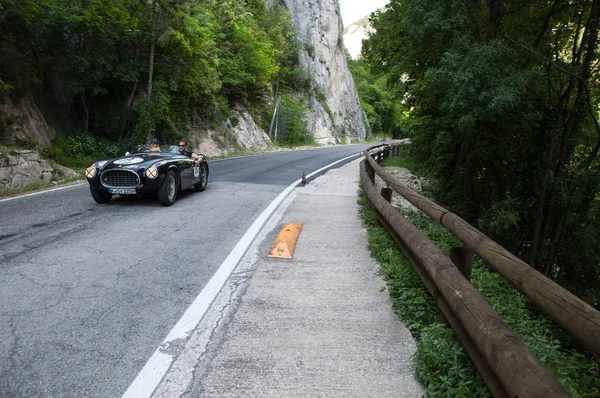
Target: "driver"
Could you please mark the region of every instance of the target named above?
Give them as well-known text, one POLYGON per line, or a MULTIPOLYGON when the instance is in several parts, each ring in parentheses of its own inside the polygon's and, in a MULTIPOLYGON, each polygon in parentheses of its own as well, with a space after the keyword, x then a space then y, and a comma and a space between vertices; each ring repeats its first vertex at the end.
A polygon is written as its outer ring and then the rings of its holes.
POLYGON ((187 156, 192 158, 196 164, 200 161, 201 157, 197 154, 193 152, 187 150, 187 144, 188 146, 187 140, 183 139, 182 138, 179 142, 179 153, 182 155, 187 156))
POLYGON ((156 137, 152 139, 150 143, 151 152, 158 152, 160 151, 159 144, 160 146, 160 141, 156 137))

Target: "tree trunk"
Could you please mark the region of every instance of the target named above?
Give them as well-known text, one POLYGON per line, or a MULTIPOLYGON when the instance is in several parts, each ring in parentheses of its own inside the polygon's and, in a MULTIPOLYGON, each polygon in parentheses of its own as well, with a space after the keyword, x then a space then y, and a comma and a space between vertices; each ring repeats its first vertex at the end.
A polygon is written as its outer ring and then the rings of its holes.
POLYGON ((81 93, 82 103, 84 111, 83 131, 84 133, 88 133, 89 129, 89 112, 86 101, 86 97, 85 90, 81 93))
POLYGON ((503 5, 504 0, 488 0, 488 4, 490 11, 490 21, 493 27, 493 37, 495 37, 498 30, 502 21, 504 14, 504 3, 503 5))
POLYGON ((554 0, 554 1, 550 9, 546 15, 545 15, 541 30, 540 31, 534 43, 533 48, 533 49, 537 49, 541 41, 549 27, 551 18, 554 14, 559 1, 560 0, 554 0))
POLYGON ((537 255, 540 242, 540 237, 541 229, 544 217, 544 209, 546 204, 545 202, 547 194, 547 187, 550 170, 552 163, 552 159, 556 134, 554 130, 551 136, 551 140, 546 153, 546 158, 547 160, 543 170, 542 179, 537 211, 536 218, 529 257, 529 264, 534 267, 537 261, 537 255))
POLYGON ((151 42, 149 64, 149 70, 148 87, 147 94, 149 100, 152 94, 153 74, 154 63, 155 41, 155 28, 156 8, 156 4, 157 0, 153 0, 152 5, 151 29, 151 42))
POLYGON ((568 205, 566 211, 564 211, 561 217, 558 227, 557 227, 551 243, 551 247, 550 254, 547 259, 544 269, 544 275, 550 277, 550 273, 557 254, 559 244, 563 237, 566 230, 567 224, 566 220, 572 208, 572 197, 570 197, 568 205))
POLYGON ((138 84, 138 82, 136 79, 133 86, 127 102, 126 105, 126 113, 120 129, 119 138, 119 140, 122 140, 127 124, 129 117, 131 107, 134 99, 138 84))
MULTIPOLYGON (((570 141, 571 137, 580 130, 588 102, 587 83, 590 78, 598 42, 598 28, 600 17, 600 1, 597 0, 592 3, 592 8, 587 22, 584 36, 580 50, 574 58, 574 63, 577 64, 580 54, 583 54, 582 49, 585 48, 585 55, 580 69, 582 74, 576 79, 577 94, 570 111, 566 123, 563 128, 563 132, 556 171, 549 202, 547 215, 542 234, 540 238, 540 252, 544 247, 544 243, 549 235, 552 224, 554 202, 557 196, 561 179, 569 163, 574 148, 570 141)), ((568 216, 563 210, 563 217, 568 216)), ((575 77, 571 77, 572 82, 575 77)))
MULTIPOLYGON (((156 12, 157 0, 153 0, 152 3, 151 31, 151 43, 149 65, 148 90, 147 93, 148 101, 150 101, 152 93, 153 77, 154 62, 155 42, 155 30, 156 12)), ((152 131, 147 131, 146 141, 149 141, 151 137, 152 131)))

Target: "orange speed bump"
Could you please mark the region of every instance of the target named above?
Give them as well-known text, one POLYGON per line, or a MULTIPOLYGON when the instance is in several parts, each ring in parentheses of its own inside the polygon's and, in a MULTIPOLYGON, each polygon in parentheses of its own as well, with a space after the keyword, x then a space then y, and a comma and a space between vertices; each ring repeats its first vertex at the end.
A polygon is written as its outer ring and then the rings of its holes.
POLYGON ((298 238, 302 228, 303 223, 286 223, 273 243, 268 257, 285 258, 291 258, 298 238))

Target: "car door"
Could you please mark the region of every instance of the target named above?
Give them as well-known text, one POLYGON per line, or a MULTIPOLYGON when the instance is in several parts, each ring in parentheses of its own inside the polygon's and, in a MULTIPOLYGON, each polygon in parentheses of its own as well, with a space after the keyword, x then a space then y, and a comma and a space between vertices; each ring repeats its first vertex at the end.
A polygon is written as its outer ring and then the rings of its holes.
POLYGON ((181 189, 186 189, 190 187, 193 183, 194 177, 194 172, 193 161, 188 158, 183 158, 178 162, 179 166, 181 181, 181 189))

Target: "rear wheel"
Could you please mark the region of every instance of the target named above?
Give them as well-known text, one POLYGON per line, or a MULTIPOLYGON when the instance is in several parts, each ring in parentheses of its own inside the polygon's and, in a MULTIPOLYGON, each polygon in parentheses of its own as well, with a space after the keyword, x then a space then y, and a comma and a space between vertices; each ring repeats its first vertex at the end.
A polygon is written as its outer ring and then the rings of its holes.
POLYGON ((112 194, 108 193, 108 192, 96 189, 90 186, 90 191, 93 198, 97 203, 102 204, 106 203, 110 201, 112 197, 112 194))
POLYGON ((165 206, 171 206, 175 202, 177 194, 178 188, 177 183, 177 179, 175 174, 172 170, 168 172, 162 185, 158 191, 158 198, 161 204, 165 206))
POLYGON ((203 164, 200 164, 200 180, 198 183, 194 184, 194 189, 197 191, 203 191, 206 189, 208 180, 208 174, 207 167, 205 163, 201 163, 203 164))

